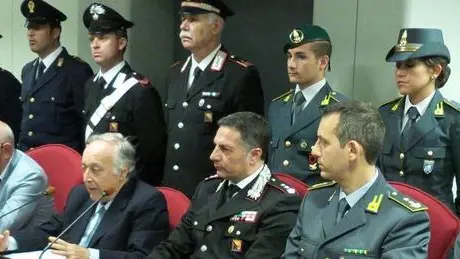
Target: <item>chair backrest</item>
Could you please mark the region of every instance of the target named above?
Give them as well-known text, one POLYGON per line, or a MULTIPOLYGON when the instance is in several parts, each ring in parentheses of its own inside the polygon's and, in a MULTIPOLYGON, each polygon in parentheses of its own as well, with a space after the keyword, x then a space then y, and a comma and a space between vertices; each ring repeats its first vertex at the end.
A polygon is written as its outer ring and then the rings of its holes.
POLYGON ((429 254, 428 259, 446 259, 449 254, 459 230, 459 220, 453 212, 438 200, 429 194, 424 192, 421 190, 407 184, 396 182, 389 182, 393 187, 402 193, 415 199, 428 207, 428 213, 430 221, 430 231, 431 235, 429 245, 429 254))
POLYGON ((47 144, 25 152, 31 157, 43 168, 48 177, 49 184, 55 187, 54 199, 55 207, 58 213, 62 212, 66 203, 68 194, 73 187, 79 184, 83 183, 83 176, 81 168, 81 155, 72 149, 66 146, 58 144, 47 144))
POLYGON ((308 191, 308 185, 295 177, 288 174, 282 173, 274 173, 274 176, 280 180, 284 182, 296 190, 299 194, 302 197, 306 195, 308 191))
POLYGON ((156 187, 164 196, 166 200, 169 218, 169 221, 171 229, 175 229, 180 222, 183 216, 186 213, 190 206, 190 201, 188 197, 181 192, 172 188, 166 187, 156 187))

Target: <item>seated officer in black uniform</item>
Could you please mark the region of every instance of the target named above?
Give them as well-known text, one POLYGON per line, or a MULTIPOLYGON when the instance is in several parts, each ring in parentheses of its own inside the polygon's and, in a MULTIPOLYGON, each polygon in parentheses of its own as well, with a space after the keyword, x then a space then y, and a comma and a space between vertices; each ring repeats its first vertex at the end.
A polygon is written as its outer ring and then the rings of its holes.
POLYGON ((286 238, 294 225, 300 202, 300 197, 296 194, 295 190, 273 177, 269 169, 264 163, 264 159, 269 140, 268 124, 263 117, 251 112, 238 112, 222 118, 218 121, 219 128, 214 139, 215 147, 210 157, 218 174, 208 178, 200 183, 195 192, 190 210, 183 218, 177 229, 172 232, 168 239, 156 247, 148 258, 157 259, 207 258, 211 259, 242 258, 271 259, 280 258, 286 238))
POLYGON ((389 185, 375 164, 382 146, 385 130, 383 123, 377 111, 369 105, 357 102, 344 102, 335 104, 325 109, 318 128, 318 139, 313 149, 313 154, 317 156, 322 177, 332 181, 318 184, 311 187, 302 204, 295 228, 292 231, 287 242, 286 250, 282 258, 288 259, 307 258, 311 259, 322 258, 381 258, 416 259, 427 258, 428 245, 430 237, 429 221, 425 206, 414 200, 400 193, 389 185))
POLYGON ((445 99, 439 90, 446 84, 450 74, 450 56, 448 48, 444 44, 441 30, 435 29, 406 28, 400 30, 398 42, 389 52, 386 58, 387 62, 395 62, 395 78, 399 92, 403 96, 384 104, 379 109, 387 129, 383 150, 378 165, 388 180, 401 182, 409 184, 429 193, 438 199, 458 214, 460 213, 460 188, 457 188, 457 195, 453 197, 452 189, 454 178, 460 187, 460 107, 456 104, 445 99))
MULTIPOLYGON (((9 125, 12 130, 14 134, 15 139, 18 139, 19 130, 21 121, 22 111, 20 100, 21 85, 19 81, 8 71, 0 68, 0 121, 2 121, 9 125)), ((0 39, 3 37, 0 35, 0 39)))
POLYGON ((136 147, 137 162, 136 167, 140 179, 152 185, 158 185, 161 181, 163 170, 166 140, 166 130, 161 102, 158 92, 147 79, 134 71, 123 58, 128 42, 127 29, 133 26, 132 22, 126 20, 118 13, 110 7, 101 4, 93 3, 85 11, 83 17, 84 26, 89 30, 91 51, 94 60, 100 67, 99 72, 86 83, 86 101, 85 105, 86 121, 86 130, 85 135, 87 139, 92 133, 118 132, 129 138, 136 147))
POLYGON ((295 88, 272 100, 269 107, 268 118, 271 130, 271 141, 269 151, 268 165, 275 172, 280 172, 292 175, 310 185, 314 184, 321 180, 320 173, 315 157, 311 155, 311 150, 316 138, 316 134, 322 111, 328 105, 348 99, 343 95, 333 90, 325 79, 326 70, 330 67, 330 61, 332 50, 331 40, 327 32, 318 25, 304 25, 290 31, 288 40, 283 47, 287 57, 287 70, 290 83, 296 84, 295 88))
POLYGON ((235 14, 222 0, 188 0, 181 3, 181 14, 180 37, 183 47, 192 53, 185 61, 178 62, 171 66, 166 82, 167 92, 166 108, 168 131, 168 141, 165 165, 164 185, 177 189, 191 197, 198 183, 213 173, 212 163, 208 159, 213 147, 212 141, 217 129, 217 122, 220 118, 232 113, 240 111, 250 111, 263 115, 264 109, 263 93, 258 70, 254 65, 231 54, 221 43, 221 38, 225 25, 226 19, 235 14))
POLYGON ((84 84, 93 74, 89 65, 78 58, 70 55, 65 48, 60 45, 61 23, 67 19, 66 15, 49 4, 41 0, 24 0, 21 5, 21 12, 26 19, 27 35, 31 51, 37 54, 39 57, 25 65, 22 70, 22 89, 21 98, 23 105, 23 113, 18 148, 24 151, 42 145, 56 143, 66 145, 78 151, 82 151, 84 146, 84 139, 83 135, 84 121, 82 114, 84 103, 84 84))

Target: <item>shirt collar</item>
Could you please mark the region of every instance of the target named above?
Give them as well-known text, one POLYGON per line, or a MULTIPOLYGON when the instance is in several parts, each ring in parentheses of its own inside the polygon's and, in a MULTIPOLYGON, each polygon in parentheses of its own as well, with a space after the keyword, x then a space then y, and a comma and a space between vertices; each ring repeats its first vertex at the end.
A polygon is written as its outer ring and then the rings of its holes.
POLYGON ((348 204, 349 204, 350 208, 354 206, 367 192, 377 179, 379 173, 377 169, 375 169, 375 171, 374 175, 370 181, 369 181, 358 189, 351 193, 347 195, 343 192, 342 188, 340 188, 339 201, 344 198, 346 199, 348 204))
POLYGON ((193 56, 193 53, 191 59, 192 61, 191 68, 192 74, 193 72, 197 66, 203 71, 205 70, 212 61, 217 53, 220 49, 221 48, 221 44, 219 44, 219 46, 215 49, 207 56, 200 62, 198 63, 193 56))
POLYGON ((432 93, 420 102, 419 103, 415 105, 410 102, 410 99, 407 95, 405 99, 405 104, 404 115, 406 115, 410 107, 415 106, 420 115, 420 117, 423 116, 427 109, 436 91, 433 91, 432 93))
POLYGON ((101 70, 100 69, 93 81, 97 81, 98 78, 102 76, 104 79, 106 83, 106 85, 110 84, 112 81, 124 66, 125 66, 126 62, 124 60, 122 61, 113 67, 109 70, 104 73, 103 74, 101 70))
MULTIPOLYGON (((242 189, 243 189, 255 179, 262 171, 266 165, 264 164, 258 168, 256 172, 248 176, 242 180, 237 183, 236 184, 241 190, 242 189)), ((234 182, 229 181, 231 185, 236 183, 232 183, 234 182)))
POLYGON ((42 61, 45 66, 45 70, 43 71, 46 71, 56 59, 60 54, 63 50, 63 48, 64 47, 60 46, 57 48, 47 56, 43 59, 39 59, 38 65, 42 61))
POLYGON ((302 91, 307 103, 313 99, 315 95, 319 92, 326 83, 326 79, 324 77, 323 79, 307 87, 306 87, 302 90, 300 90, 300 86, 297 84, 296 86, 295 93, 302 91))
POLYGON ((105 211, 107 211, 112 203, 114 198, 115 198, 115 197, 109 201, 105 203, 99 202, 95 211, 95 212, 99 211, 100 208, 103 207, 105 208, 105 211))

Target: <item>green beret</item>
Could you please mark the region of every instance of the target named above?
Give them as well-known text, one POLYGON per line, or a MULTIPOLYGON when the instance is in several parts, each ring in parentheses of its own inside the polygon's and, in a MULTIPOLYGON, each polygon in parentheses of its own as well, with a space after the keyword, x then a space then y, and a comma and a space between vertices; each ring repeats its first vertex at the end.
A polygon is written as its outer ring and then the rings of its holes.
POLYGON ((328 34, 324 29, 319 26, 315 25, 305 25, 294 29, 290 32, 288 36, 288 40, 284 46, 284 52, 286 53, 288 49, 291 49, 307 43, 319 41, 326 41, 331 42, 330 38, 328 34))

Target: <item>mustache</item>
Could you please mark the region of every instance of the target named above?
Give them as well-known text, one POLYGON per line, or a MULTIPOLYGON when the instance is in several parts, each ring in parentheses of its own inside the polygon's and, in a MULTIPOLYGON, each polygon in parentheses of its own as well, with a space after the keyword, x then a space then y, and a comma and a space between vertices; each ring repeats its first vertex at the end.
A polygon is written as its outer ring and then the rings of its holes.
POLYGON ((191 33, 190 32, 182 31, 179 33, 179 37, 181 38, 186 37, 191 38, 191 33))

